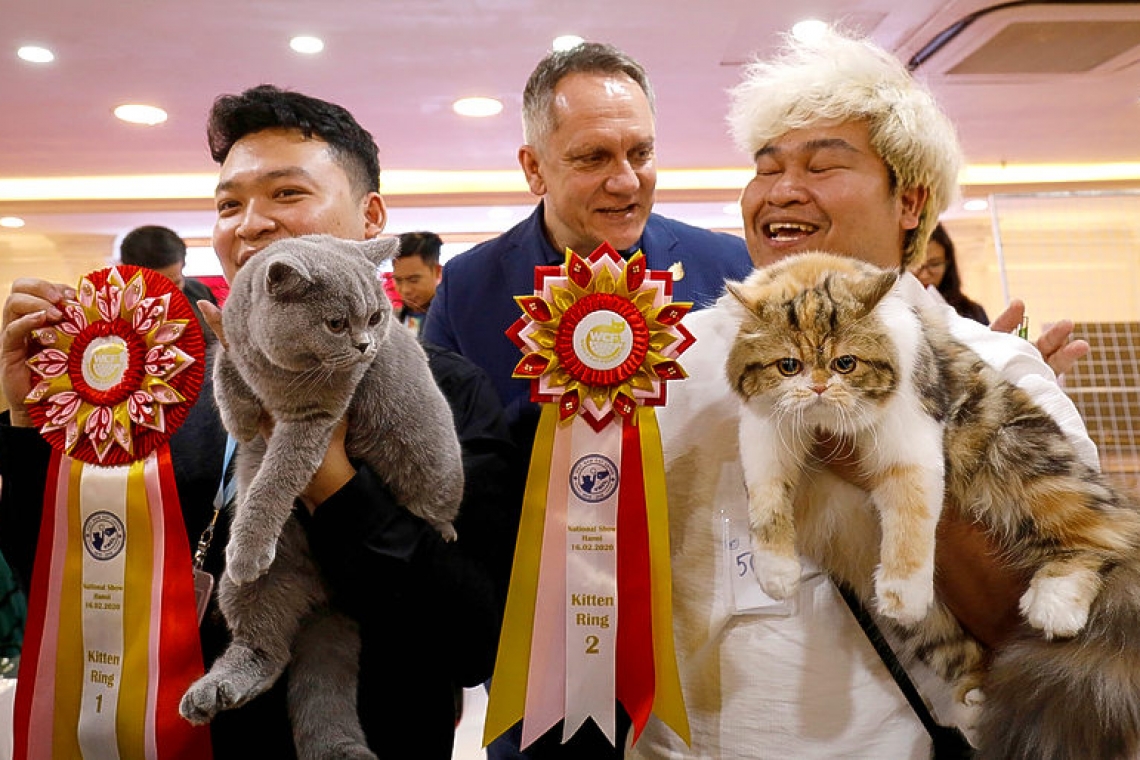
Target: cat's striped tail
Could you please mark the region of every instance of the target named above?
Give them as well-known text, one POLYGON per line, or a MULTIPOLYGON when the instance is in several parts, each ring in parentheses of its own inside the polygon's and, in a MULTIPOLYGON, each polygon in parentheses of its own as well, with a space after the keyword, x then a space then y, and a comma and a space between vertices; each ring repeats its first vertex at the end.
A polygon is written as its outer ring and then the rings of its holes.
POLYGON ((1046 641, 1039 632, 1028 630, 997 653, 983 687, 986 700, 977 734, 978 760, 1131 760, 1140 757, 1140 556, 1133 556, 1105 572, 1103 589, 1093 603, 1087 625, 1073 639, 1046 641))

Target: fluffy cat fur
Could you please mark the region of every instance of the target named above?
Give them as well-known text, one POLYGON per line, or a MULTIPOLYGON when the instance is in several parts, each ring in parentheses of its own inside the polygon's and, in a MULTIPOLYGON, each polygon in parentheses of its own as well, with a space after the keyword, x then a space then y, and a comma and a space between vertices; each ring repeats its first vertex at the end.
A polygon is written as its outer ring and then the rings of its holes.
POLYGON ((1140 559, 1140 508, 1083 462, 1054 421, 1029 398, 949 334, 941 311, 912 309, 894 289, 898 275, 849 258, 811 253, 790 257, 730 287, 720 306, 737 311, 742 322, 726 363, 727 381, 745 403, 739 430, 757 578, 768 595, 783 599, 795 589, 800 573, 797 553, 812 558, 876 609, 903 639, 903 656, 919 656, 955 686, 963 717, 977 720, 978 757, 993 760, 1073 760, 1135 757, 1140 743, 1140 559), (985 665, 986 653, 936 598, 933 585, 935 530, 943 506, 982 526, 1010 566, 1032 578, 1019 606, 1028 624, 985 665), (838 442, 854 459, 877 514, 862 508, 819 462, 814 452, 838 442))
POLYGON ((288 703, 299 758, 372 758, 355 713, 359 635, 354 622, 329 607, 328 594, 309 552, 303 529, 291 515, 295 498, 305 489, 322 461, 337 422, 347 415, 346 449, 349 456, 368 465, 387 484, 400 504, 430 523, 449 541, 463 490, 462 458, 448 404, 433 380, 425 354, 410 332, 395 322, 375 268, 398 251, 396 238, 353 243, 328 236, 309 236, 277 241, 248 261, 235 277, 222 314, 228 346, 217 354, 214 372, 215 397, 226 429, 241 443, 236 464, 238 491, 218 601, 232 633, 232 643, 206 675, 190 686, 181 704, 182 715, 196 724, 209 721, 218 711, 238 706, 271 687, 286 667, 290 668, 288 703), (273 416, 273 431, 267 442, 260 433, 264 411, 273 416))

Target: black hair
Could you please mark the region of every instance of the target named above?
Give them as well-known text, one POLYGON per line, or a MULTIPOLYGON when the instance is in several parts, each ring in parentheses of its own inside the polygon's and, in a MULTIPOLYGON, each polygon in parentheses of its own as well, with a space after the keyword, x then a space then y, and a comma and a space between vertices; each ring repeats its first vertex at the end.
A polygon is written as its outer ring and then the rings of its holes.
MULTIPOLYGON (((961 315, 988 324, 983 307, 968 297, 962 292, 960 274, 956 263, 955 248, 946 228, 939 222, 931 234, 930 241, 940 244, 945 253, 945 265, 942 278, 938 285, 937 289, 944 299, 950 305, 961 315)), ((926 252, 929 256, 929 247, 926 252)))
POLYGON ((347 109, 333 103, 270 85, 259 85, 236 95, 222 95, 215 99, 208 116, 207 137, 212 158, 220 165, 224 162, 234 144, 245 136, 269 129, 297 130, 308 139, 317 138, 328 144, 334 158, 344 169, 354 188, 362 195, 379 190, 379 167, 378 148, 371 134, 360 125, 347 109))
POLYGON ((439 264, 441 249, 443 242, 439 235, 430 231, 405 232, 399 236, 399 252, 396 258, 400 259, 415 256, 420 257, 426 265, 433 266, 439 264))
POLYGON ((154 225, 145 225, 131 230, 122 240, 120 246, 120 259, 123 264, 140 266, 152 269, 161 269, 177 263, 182 265, 186 258, 186 244, 177 233, 166 227, 154 225))

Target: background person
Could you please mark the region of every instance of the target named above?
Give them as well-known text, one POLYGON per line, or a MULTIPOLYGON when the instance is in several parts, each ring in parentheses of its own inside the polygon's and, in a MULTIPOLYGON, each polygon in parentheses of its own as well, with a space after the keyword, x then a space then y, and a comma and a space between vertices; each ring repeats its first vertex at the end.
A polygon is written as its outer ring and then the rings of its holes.
POLYGON ((567 51, 550 53, 534 68, 523 92, 523 143, 517 157, 532 193, 541 199, 531 216, 503 234, 449 260, 425 325, 425 339, 468 356, 488 372, 505 406, 515 438, 528 453, 538 412, 529 399, 529 381, 510 377, 522 354, 504 333, 521 314, 513 296, 533 293, 535 266, 563 264, 567 247, 586 257, 604 241, 625 255, 642 250, 650 268, 674 273, 673 300, 693 302, 697 310, 712 303, 721 293, 725 278, 742 278, 753 268, 740 238, 699 229, 652 213, 657 175, 653 94, 646 72, 639 63, 610 45, 586 42, 567 51))
MULTIPOLYGON (((513 439, 528 460, 540 410, 530 400, 530 381, 511 378, 522 354, 504 333, 522 314, 513 296, 533 293, 535 266, 564 264, 566 248, 586 257, 605 241, 626 256, 641 249, 651 269, 672 271, 674 301, 692 301, 697 309, 711 304, 722 291, 725 278, 743 278, 752 268, 742 241, 734 236, 702 230, 652 213, 657 178, 653 94, 646 72, 639 63, 610 45, 587 42, 567 51, 550 53, 532 71, 523 92, 523 144, 517 157, 532 193, 542 199, 531 216, 508 231, 449 260, 428 316, 424 338, 469 357, 487 371, 506 409, 513 439)), ((518 749, 521 733, 518 725, 488 746, 488 758, 620 758, 628 722, 619 708, 616 750, 590 720, 565 745, 561 744, 561 722, 521 754, 518 749)))
POLYGON ((443 241, 436 233, 425 231, 399 234, 400 247, 398 255, 392 262, 393 279, 402 303, 397 317, 419 337, 429 307, 434 297, 442 275, 440 256, 443 241))
POLYGON ((925 257, 920 264, 912 265, 911 271, 925 287, 934 287, 945 301, 960 315, 986 325, 990 323, 987 314, 982 306, 968 297, 962 292, 960 275, 957 265, 954 245, 943 224, 939 223, 935 228, 927 245, 925 257))
POLYGON ((174 230, 159 225, 146 225, 135 228, 126 234, 120 244, 120 259, 123 264, 139 266, 154 270, 170 279, 187 297, 203 328, 203 333, 208 343, 212 343, 216 337, 203 320, 198 302, 204 300, 216 305, 218 301, 213 292, 201 281, 184 275, 187 247, 184 241, 174 230))

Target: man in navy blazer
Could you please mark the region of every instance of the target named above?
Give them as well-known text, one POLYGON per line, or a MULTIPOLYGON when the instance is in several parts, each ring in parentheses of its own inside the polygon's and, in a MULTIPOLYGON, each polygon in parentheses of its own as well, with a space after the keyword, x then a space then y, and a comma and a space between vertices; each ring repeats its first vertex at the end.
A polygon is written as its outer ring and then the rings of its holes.
POLYGON ((532 193, 543 198, 531 216, 505 233, 448 261, 427 318, 425 340, 458 352, 482 367, 489 374, 506 410, 514 438, 524 452, 529 452, 539 411, 529 400, 530 381, 510 377, 523 354, 504 333, 521 314, 513 296, 533 293, 535 266, 563 264, 567 247, 586 257, 604 240, 624 255, 643 250, 650 269, 670 271, 674 276, 673 299, 693 302, 695 309, 710 305, 722 292, 724 279, 743 279, 753 269, 743 241, 735 236, 707 231, 651 213, 656 179, 652 90, 642 66, 609 45, 587 42, 569 51, 552 53, 539 63, 523 91, 524 144, 518 156, 532 193))

